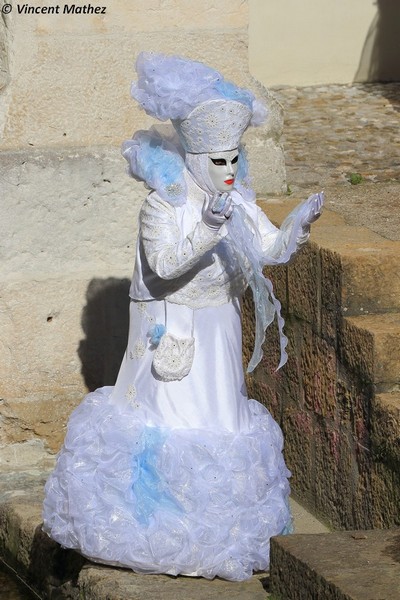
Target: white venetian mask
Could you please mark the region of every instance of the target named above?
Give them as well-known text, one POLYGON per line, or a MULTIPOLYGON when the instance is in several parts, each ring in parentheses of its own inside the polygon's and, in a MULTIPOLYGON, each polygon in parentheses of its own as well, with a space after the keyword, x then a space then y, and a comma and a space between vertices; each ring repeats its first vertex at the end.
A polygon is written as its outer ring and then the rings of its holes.
POLYGON ((218 191, 223 192, 230 191, 233 187, 235 178, 238 168, 238 149, 218 152, 208 154, 208 170, 209 176, 213 184, 218 191))

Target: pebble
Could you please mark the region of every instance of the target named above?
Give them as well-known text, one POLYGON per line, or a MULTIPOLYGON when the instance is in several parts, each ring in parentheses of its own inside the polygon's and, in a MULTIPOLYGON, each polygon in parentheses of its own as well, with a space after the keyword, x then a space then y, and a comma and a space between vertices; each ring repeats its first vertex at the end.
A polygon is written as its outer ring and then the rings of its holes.
POLYGON ((315 185, 322 187, 341 184, 348 185, 350 173, 359 173, 366 183, 400 182, 400 83, 389 83, 310 86, 301 88, 287 87, 276 87, 271 90, 284 109, 284 128, 281 140, 285 153, 288 185, 292 192, 315 185))

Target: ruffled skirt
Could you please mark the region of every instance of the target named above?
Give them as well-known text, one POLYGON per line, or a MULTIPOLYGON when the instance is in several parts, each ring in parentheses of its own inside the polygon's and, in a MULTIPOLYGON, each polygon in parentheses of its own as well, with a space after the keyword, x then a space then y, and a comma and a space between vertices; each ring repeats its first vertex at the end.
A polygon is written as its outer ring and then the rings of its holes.
POLYGON ((76 549, 92 560, 130 568, 137 572, 197 575, 212 579, 216 576, 231 580, 244 580, 255 571, 268 568, 270 536, 285 532, 290 525, 288 473, 282 455, 282 435, 279 427, 264 407, 254 400, 250 401, 252 417, 250 430, 246 433, 219 432, 193 429, 163 429, 147 426, 139 422, 131 408, 122 410, 109 403, 110 388, 102 388, 88 395, 71 416, 67 435, 55 469, 47 482, 44 509, 44 530, 64 547, 76 549))
MULTIPOLYGON (((265 408, 254 400, 247 400, 241 361, 241 335, 240 310, 233 304, 196 310, 192 318, 187 312, 187 323, 179 335, 193 334, 197 345, 191 372, 182 381, 166 382, 158 380, 152 372, 152 353, 146 331, 164 316, 163 302, 132 303, 130 332, 127 352, 115 387, 105 387, 89 394, 71 416, 65 441, 54 470, 46 484, 44 508, 44 530, 64 547, 76 549, 91 560, 132 569, 137 572, 195 575, 211 579, 216 576, 235 581, 247 579, 255 571, 268 569, 270 537, 290 530, 288 471, 282 455, 283 439, 280 428, 265 408)), ((186 312, 182 309, 169 316, 169 328, 182 327, 186 312)))

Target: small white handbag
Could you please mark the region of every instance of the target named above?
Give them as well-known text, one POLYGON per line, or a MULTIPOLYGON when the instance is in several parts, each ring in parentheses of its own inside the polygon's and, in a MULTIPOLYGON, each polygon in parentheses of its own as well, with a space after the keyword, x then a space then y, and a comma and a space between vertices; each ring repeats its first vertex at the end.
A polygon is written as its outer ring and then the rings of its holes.
POLYGON ((193 315, 192 318, 192 326, 191 337, 185 338, 179 337, 168 332, 167 315, 167 301, 165 301, 165 322, 166 332, 162 336, 158 345, 154 352, 153 361, 153 369, 160 379, 167 382, 183 379, 189 373, 193 363, 195 348, 195 340, 193 336, 193 315))

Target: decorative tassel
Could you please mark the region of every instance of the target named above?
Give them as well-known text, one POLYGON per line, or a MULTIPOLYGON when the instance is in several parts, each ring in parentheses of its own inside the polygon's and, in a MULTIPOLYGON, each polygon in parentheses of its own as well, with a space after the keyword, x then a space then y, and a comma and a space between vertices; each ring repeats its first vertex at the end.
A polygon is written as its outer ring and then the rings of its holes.
POLYGON ((162 324, 156 324, 149 330, 148 334, 150 338, 150 343, 154 346, 158 346, 160 342, 162 336, 165 334, 166 330, 165 326, 162 324))

